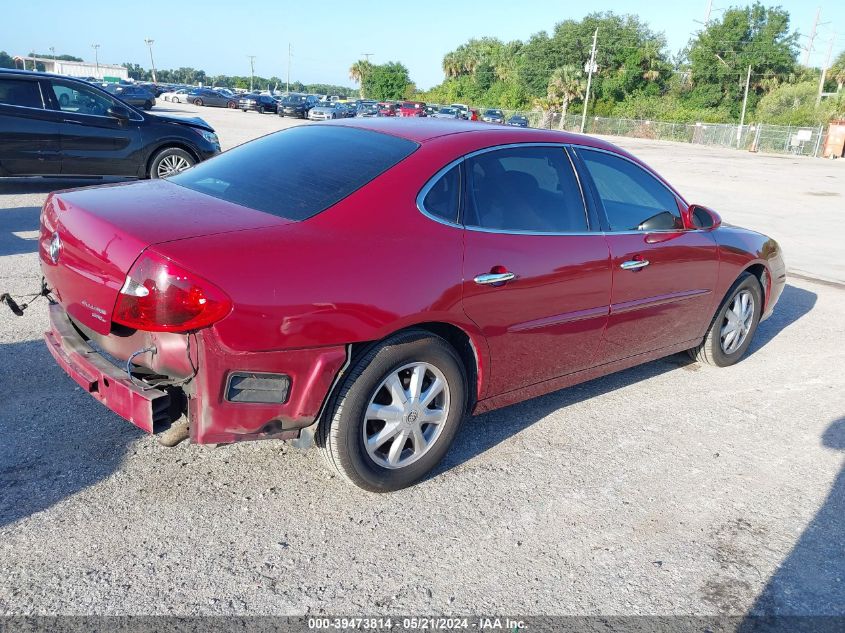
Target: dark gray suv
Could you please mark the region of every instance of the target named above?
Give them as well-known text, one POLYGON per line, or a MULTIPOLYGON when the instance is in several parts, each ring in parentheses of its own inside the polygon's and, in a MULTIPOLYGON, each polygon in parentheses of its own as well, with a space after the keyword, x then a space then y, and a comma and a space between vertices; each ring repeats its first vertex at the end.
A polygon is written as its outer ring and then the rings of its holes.
POLYGON ((0 176, 89 176, 164 177, 183 170, 220 152, 219 141, 211 126, 200 118, 180 118, 146 113, 114 97, 104 90, 85 81, 33 71, 0 70, 0 176))

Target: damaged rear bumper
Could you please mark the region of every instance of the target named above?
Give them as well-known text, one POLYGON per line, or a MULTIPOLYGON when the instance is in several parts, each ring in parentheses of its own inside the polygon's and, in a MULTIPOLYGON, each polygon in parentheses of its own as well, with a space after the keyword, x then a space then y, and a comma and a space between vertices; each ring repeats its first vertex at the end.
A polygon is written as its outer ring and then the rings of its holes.
POLYGON ((49 351, 65 372, 87 392, 111 410, 146 432, 152 433, 158 425, 171 423, 171 397, 166 391, 153 388, 141 388, 129 380, 127 374, 93 349, 75 329, 63 309, 57 303, 49 307, 51 328, 44 336, 49 351))
POLYGON ((51 328, 44 336, 48 348, 58 364, 88 393, 114 412, 146 432, 155 433, 164 430, 183 415, 187 415, 192 443, 226 443, 262 439, 309 439, 330 391, 343 367, 349 362, 345 346, 306 349, 247 352, 230 349, 219 340, 212 327, 190 334, 191 346, 180 345, 173 335, 153 336, 143 333, 101 336, 86 333, 73 324, 61 304, 50 304, 49 312, 51 328), (284 402, 241 402, 231 398, 229 387, 232 376, 250 374, 284 374, 290 387, 284 402), (143 362, 162 379, 173 379, 157 385, 146 385, 136 372, 133 381, 121 364, 130 356, 132 349, 154 347, 157 353, 140 355, 137 362, 143 362), (186 363, 187 352, 196 371, 186 377, 172 370, 186 363))

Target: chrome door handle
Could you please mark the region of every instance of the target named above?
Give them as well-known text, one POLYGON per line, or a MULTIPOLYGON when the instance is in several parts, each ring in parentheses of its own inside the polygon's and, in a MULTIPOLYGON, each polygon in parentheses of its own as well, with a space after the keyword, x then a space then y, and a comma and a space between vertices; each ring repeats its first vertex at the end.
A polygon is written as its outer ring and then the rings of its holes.
POLYGON ((639 270, 646 267, 650 265, 650 262, 647 260, 630 260, 622 263, 620 266, 623 270, 629 270, 634 271, 639 270))
POLYGON ((474 279, 474 283, 481 285, 489 285, 503 283, 510 281, 516 278, 515 274, 511 272, 504 273, 490 273, 478 275, 474 279))

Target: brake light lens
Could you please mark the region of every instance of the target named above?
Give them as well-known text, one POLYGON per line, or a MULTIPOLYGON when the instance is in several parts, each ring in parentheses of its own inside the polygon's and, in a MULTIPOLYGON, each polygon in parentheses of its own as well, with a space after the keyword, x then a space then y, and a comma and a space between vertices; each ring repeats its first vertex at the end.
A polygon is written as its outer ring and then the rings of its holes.
POLYGON ((112 320, 117 323, 135 329, 156 332, 185 332, 206 327, 226 317, 232 309, 231 299, 219 288, 202 278, 178 266, 168 259, 154 252, 146 252, 133 265, 118 296, 112 320))

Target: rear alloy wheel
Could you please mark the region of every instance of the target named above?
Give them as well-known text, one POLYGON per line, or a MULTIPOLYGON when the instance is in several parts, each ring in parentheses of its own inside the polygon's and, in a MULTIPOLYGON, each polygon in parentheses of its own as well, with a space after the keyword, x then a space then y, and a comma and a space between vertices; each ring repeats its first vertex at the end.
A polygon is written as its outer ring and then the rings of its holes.
POLYGON ((761 317, 763 300, 763 294, 758 279, 749 273, 744 273, 729 291, 719 309, 702 343, 688 352, 692 358, 704 363, 721 367, 731 366, 741 359, 749 347, 761 317))
POLYGON ((203 104, 203 100, 198 98, 193 101, 193 104, 197 106, 202 106, 203 104))
POLYGON ((229 109, 236 109, 238 106, 237 102, 233 101, 229 101, 227 105, 229 109))
POLYGON ((171 100, 171 102, 176 103, 180 103, 180 101, 178 97, 173 97, 171 100))
POLYGON ((187 152, 179 148, 166 148, 157 153, 151 164, 150 173, 150 177, 155 179, 168 177, 192 167, 196 162, 194 158, 187 152))
POLYGON ((265 109, 264 106, 259 105, 257 109, 257 110, 259 114, 263 114, 265 113, 265 109))
POLYGON ((371 349, 359 358, 333 398, 318 428, 317 441, 330 467, 352 483, 371 492, 394 491, 408 486, 420 480, 440 462, 453 440, 465 412, 467 387, 466 372, 453 348, 443 339, 423 331, 408 331, 396 335, 371 349))

